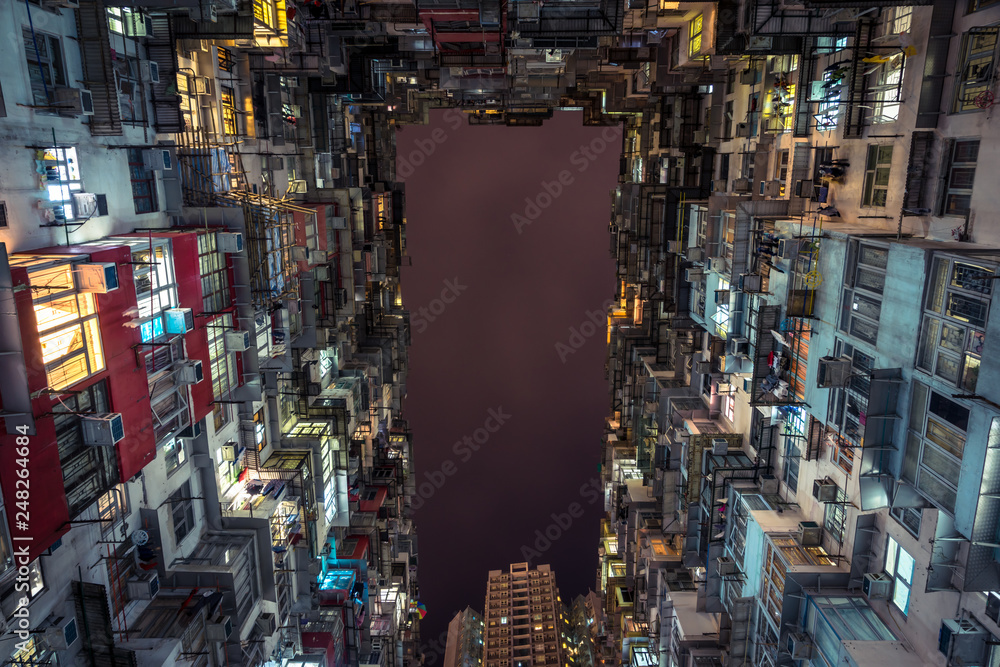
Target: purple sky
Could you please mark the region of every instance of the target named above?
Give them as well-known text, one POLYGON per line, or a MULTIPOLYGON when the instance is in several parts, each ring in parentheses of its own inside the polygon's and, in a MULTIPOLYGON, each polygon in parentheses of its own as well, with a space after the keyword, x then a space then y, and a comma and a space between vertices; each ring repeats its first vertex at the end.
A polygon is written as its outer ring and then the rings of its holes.
POLYGON ((469 605, 482 612, 488 571, 525 560, 521 546, 533 548, 539 531, 559 536, 532 564, 551 563, 565 602, 595 585, 598 527, 603 508, 592 490, 580 490, 599 474, 600 440, 608 406, 603 322, 596 333, 586 317, 614 295, 614 265, 609 253, 609 190, 616 185, 621 136, 616 129, 583 127, 580 112, 559 113, 542 127, 469 126, 453 111, 433 113, 429 126, 403 128, 397 135, 397 168, 407 190, 407 250, 413 265, 402 270, 404 303, 411 312, 412 333, 408 395, 403 409, 413 431, 420 509, 415 513, 419 533, 421 598, 430 612, 421 629, 425 645, 440 635, 455 612, 469 605), (519 235, 510 215, 525 215, 526 197, 548 206, 519 235), (489 437, 476 451, 466 445, 454 448, 464 438, 489 437), (488 410, 501 410, 510 417, 497 430, 488 410), (564 192, 547 201, 544 182, 555 192, 562 171, 564 192), (447 294, 448 305, 440 298, 453 282, 458 295, 447 294), (571 339, 571 327, 590 337, 571 339), (428 475, 436 476, 441 488, 432 487, 428 475), (555 524, 553 513, 561 516, 565 529, 555 524), (404 162, 423 163, 409 170, 404 162), (564 344, 562 362, 556 343, 564 344))

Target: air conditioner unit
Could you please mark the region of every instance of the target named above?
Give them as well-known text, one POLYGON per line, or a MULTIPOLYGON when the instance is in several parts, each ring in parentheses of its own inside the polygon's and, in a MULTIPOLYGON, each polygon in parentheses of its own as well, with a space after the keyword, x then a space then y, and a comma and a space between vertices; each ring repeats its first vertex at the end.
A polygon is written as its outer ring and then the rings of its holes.
POLYGON ((717 179, 713 181, 713 192, 726 192, 728 189, 728 179, 717 179))
POLYGON ((143 576, 130 578, 127 582, 127 592, 129 600, 152 600, 157 596, 159 589, 158 574, 154 571, 146 571, 143 576))
POLYGON ((762 277, 758 274, 741 274, 739 282, 739 289, 746 293, 759 293, 762 288, 762 277))
POLYGON ((257 619, 256 624, 258 628, 265 637, 269 637, 275 633, 277 629, 275 615, 272 613, 261 613, 257 619))
POLYGON ((813 485, 813 495, 816 500, 820 502, 828 503, 836 502, 838 497, 839 489, 836 483, 828 479, 821 480, 816 479, 813 485))
POLYGON ((809 661, 812 657, 813 645, 811 637, 807 633, 793 632, 789 634, 787 644, 788 651, 793 660, 809 661))
POLYGON ((799 522, 798 536, 799 542, 802 546, 821 546, 823 537, 823 527, 812 521, 799 522))
POLYGON ((751 68, 743 70, 740 74, 740 85, 754 85, 756 78, 756 70, 751 68))
POLYGON ((326 250, 310 249, 307 252, 307 263, 314 265, 325 264, 328 260, 328 256, 326 250))
POLYGON ((737 123, 735 131, 737 137, 748 138, 750 133, 749 130, 749 125, 746 123, 737 123))
POLYGON ((84 445, 92 446, 112 446, 121 441, 125 434, 121 413, 101 413, 103 414, 87 415, 82 416, 80 421, 84 445))
POLYGON ((75 265, 73 269, 77 290, 81 292, 105 294, 118 289, 119 283, 116 263, 86 263, 75 265))
POLYGON ((239 446, 234 442, 229 442, 221 446, 221 454, 223 461, 230 462, 235 462, 238 457, 239 446))
POLYGON ((862 586, 864 595, 870 600, 887 600, 891 594, 892 578, 881 571, 880 573, 868 573, 864 575, 862 586))
POLYGON ((718 273, 722 273, 726 272, 727 268, 727 263, 726 258, 722 257, 714 257, 710 259, 710 270, 718 273))
POLYGON ((142 81, 149 83, 160 83, 159 70, 159 66, 157 62, 152 60, 142 60, 140 63, 140 74, 142 81))
POLYGON ((242 233, 236 232, 220 232, 217 236, 217 246, 220 251, 224 253, 231 254, 243 252, 244 246, 244 242, 242 233))
POLYGON ((54 91, 54 105, 59 113, 76 116, 85 115, 94 115, 94 105, 91 91, 81 88, 57 86, 54 91))
POLYGON ((709 130, 697 130, 693 132, 693 140, 695 144, 699 144, 703 145, 709 142, 709 130))
MULTIPOLYGON (((723 372, 728 374, 739 373, 750 373, 753 369, 753 364, 748 355, 744 354, 730 354, 723 357, 723 372)), ((750 393, 748 390, 746 393, 750 393)))
POLYGON ((726 439, 718 438, 712 438, 712 454, 716 456, 723 456, 727 454, 729 450, 729 443, 726 439))
POLYGON ((326 264, 322 264, 315 267, 315 276, 316 280, 322 282, 326 282, 330 281, 330 267, 326 264))
POLYGON ((761 195, 769 197, 775 197, 780 196, 783 183, 778 180, 772 180, 770 181, 762 181, 760 187, 761 195))
POLYGON ((759 479, 758 485, 762 495, 774 495, 778 494, 779 488, 779 479, 773 475, 767 474, 762 474, 759 479))
POLYGON ((196 76, 194 79, 194 94, 208 96, 214 95, 214 79, 206 76, 196 76))
POLYGON ((811 198, 814 194, 814 186, 812 180, 796 180, 794 187, 794 196, 802 198, 811 198))
POLYGON ((727 343, 727 347, 730 354, 737 355, 748 354, 749 350, 749 341, 746 337, 739 336, 728 338, 727 343))
POLYGON ((91 193, 73 193, 72 197, 73 201, 73 209, 76 217, 87 219, 100 214, 100 208, 98 204, 98 195, 91 193))
POLYGON ((751 185, 751 181, 749 179, 740 177, 734 180, 732 186, 733 192, 741 194, 746 194, 750 192, 751 185))
POLYGON ((972 618, 944 619, 939 634, 939 650, 948 657, 948 665, 975 665, 984 664, 984 658, 990 637, 988 631, 972 618))
POLYGON ((697 268, 689 268, 685 270, 685 282, 692 283, 699 282, 704 275, 701 269, 697 268))
POLYGON ((218 23, 218 6, 205 0, 202 0, 199 6, 192 7, 190 15, 192 20, 203 22, 207 22, 218 23))
POLYGON ((704 360, 694 362, 693 367, 694 372, 699 374, 706 375, 711 373, 711 361, 704 360))
POLYGON ((172 161, 172 157, 168 149, 153 148, 142 151, 143 162, 145 169, 152 171, 168 171, 173 169, 172 161))
POLYGON ((206 624, 206 640, 217 643, 223 643, 227 641, 231 635, 233 627, 230 616, 221 616, 214 622, 206 624))
POLYGON ((182 362, 176 372, 175 378, 179 384, 188 385, 197 384, 204 380, 203 365, 201 360, 190 360, 182 362))
POLYGON ((717 561, 718 574, 721 576, 729 576, 736 575, 738 572, 737 563, 728 557, 720 556, 717 561))
POLYGON ((75 643, 79 637, 78 627, 75 616, 54 618, 51 625, 44 630, 44 634, 45 642, 49 648, 55 651, 64 651, 70 649, 75 643))
POLYGON ((167 334, 178 335, 187 333, 193 330, 194 326, 194 318, 192 308, 170 308, 163 311, 164 326, 167 334))
POLYGON ((743 392, 751 396, 753 387, 753 381, 752 377, 744 377, 743 380, 743 392))
POLYGON ((794 259, 798 257, 802 244, 801 239, 779 239, 778 244, 778 255, 783 259, 794 259))
POLYGON ((704 253, 704 249, 699 247, 688 247, 685 253, 686 258, 690 261, 695 262, 699 262, 703 261, 705 255, 704 253))
POLYGON ((243 352, 249 350, 251 346, 251 335, 249 331, 242 330, 240 331, 231 331, 225 333, 225 346, 227 351, 234 352, 243 352))
POLYGON ((853 361, 851 357, 845 355, 838 358, 830 356, 820 358, 818 363, 817 384, 818 388, 844 387, 848 384, 851 373, 853 361))

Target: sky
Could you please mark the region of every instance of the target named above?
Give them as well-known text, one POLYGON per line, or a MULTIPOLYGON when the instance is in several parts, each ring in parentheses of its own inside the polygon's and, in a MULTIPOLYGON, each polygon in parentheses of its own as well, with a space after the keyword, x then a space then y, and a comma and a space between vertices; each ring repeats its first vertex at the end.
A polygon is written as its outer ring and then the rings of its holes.
POLYGON ((608 231, 611 189, 616 186, 621 139, 620 129, 583 127, 581 112, 559 112, 542 127, 468 126, 458 110, 434 111, 427 126, 401 128, 397 135, 397 177, 406 184, 407 252, 413 265, 402 268, 403 300, 411 315, 410 364, 402 416, 410 421, 417 475, 416 524, 418 530, 420 599, 429 611, 420 629, 428 664, 440 666, 444 648, 433 645, 455 613, 469 605, 482 612, 489 570, 528 560, 534 565, 550 563, 565 602, 595 586, 599 523, 604 511, 598 482, 603 428, 609 405, 606 371, 606 306, 614 296, 615 278, 608 231))

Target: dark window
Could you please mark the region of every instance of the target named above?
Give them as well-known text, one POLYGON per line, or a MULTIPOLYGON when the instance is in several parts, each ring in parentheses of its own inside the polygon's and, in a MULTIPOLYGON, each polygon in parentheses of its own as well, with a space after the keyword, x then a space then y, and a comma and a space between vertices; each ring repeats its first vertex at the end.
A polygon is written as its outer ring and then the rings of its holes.
POLYGON ((143 161, 141 149, 132 148, 128 150, 128 160, 135 214, 149 213, 158 211, 158 203, 156 193, 156 182, 154 173, 146 169, 143 161))
POLYGON ((54 86, 66 86, 66 81, 61 42, 57 36, 49 35, 27 27, 23 27, 22 32, 26 55, 27 66, 30 79, 34 105, 47 106, 55 101, 54 94, 54 86), (46 88, 48 92, 48 98, 46 94, 46 88))
POLYGON ((83 443, 79 416, 91 413, 104 413, 109 411, 107 384, 103 380, 77 393, 64 396, 53 406, 54 421, 67 501, 71 518, 78 516, 120 481, 113 448, 89 446, 83 443))
POLYGON ((190 532, 194 526, 194 520, 193 501, 191 497, 191 491, 190 482, 184 482, 178 490, 170 496, 171 513, 173 522, 173 528, 175 543, 179 544, 190 532))

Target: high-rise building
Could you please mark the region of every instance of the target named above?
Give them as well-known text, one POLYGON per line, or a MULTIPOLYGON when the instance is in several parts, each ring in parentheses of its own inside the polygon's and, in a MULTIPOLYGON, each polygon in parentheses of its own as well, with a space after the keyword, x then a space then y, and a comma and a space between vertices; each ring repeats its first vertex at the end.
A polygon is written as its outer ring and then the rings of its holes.
POLYGON ((529 569, 528 563, 510 564, 509 570, 494 570, 489 572, 484 618, 485 628, 485 667, 528 667, 532 665, 561 665, 564 661, 563 637, 564 619, 563 608, 553 573, 549 565, 540 565, 535 569, 529 569))
POLYGON ((444 667, 481 667, 483 660, 484 636, 484 621, 481 614, 468 607, 454 616, 448 627, 447 641, 444 662, 444 667))

